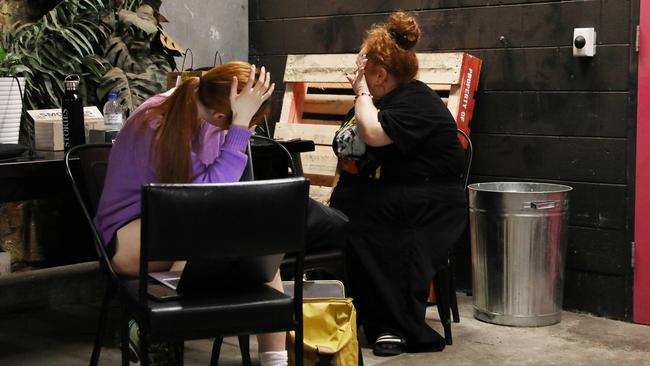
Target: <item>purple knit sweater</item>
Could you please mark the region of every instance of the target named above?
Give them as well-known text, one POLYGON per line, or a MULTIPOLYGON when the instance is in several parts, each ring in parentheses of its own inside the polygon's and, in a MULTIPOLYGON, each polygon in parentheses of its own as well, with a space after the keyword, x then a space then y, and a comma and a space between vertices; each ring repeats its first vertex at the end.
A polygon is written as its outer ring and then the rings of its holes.
MULTIPOLYGON (((151 150, 154 133, 160 122, 160 117, 148 118, 145 109, 163 101, 166 96, 156 95, 143 103, 136 112, 128 120, 115 141, 110 154, 103 192, 99 202, 95 223, 104 245, 108 244, 120 227, 141 216, 141 186, 156 181, 153 163, 151 159, 151 150), (138 128, 145 122, 147 127, 138 128)), ((227 132, 204 121, 192 142, 191 157, 193 177, 191 182, 200 183, 232 182, 239 180, 247 163, 246 147, 252 133, 245 129, 233 126, 227 132)))

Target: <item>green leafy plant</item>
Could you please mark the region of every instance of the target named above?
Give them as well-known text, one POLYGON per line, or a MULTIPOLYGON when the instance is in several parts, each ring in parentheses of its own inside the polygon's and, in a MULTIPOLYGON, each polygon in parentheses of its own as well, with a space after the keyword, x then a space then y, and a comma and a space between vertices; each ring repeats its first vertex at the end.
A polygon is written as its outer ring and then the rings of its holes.
POLYGON ((24 77, 25 75, 30 76, 32 75, 31 69, 26 66, 22 64, 20 59, 17 55, 13 54, 6 54, 4 48, 0 48, 0 77, 6 77, 17 76, 24 77))
MULTIPOLYGON (((151 46, 157 39, 159 30, 158 23, 152 7, 148 5, 140 5, 135 12, 124 9, 118 11, 116 21, 110 25, 114 28, 113 35, 106 43, 104 56, 108 63, 113 66, 103 77, 101 84, 97 87, 97 96, 101 98, 111 91, 116 91, 123 105, 129 110, 133 110, 148 97, 164 90, 167 72, 172 70, 167 54, 153 51, 151 46)), ((122 5, 131 8, 135 5, 126 2, 122 5)))
POLYGON ((60 101, 64 92, 62 80, 69 74, 78 74, 82 80, 80 93, 86 105, 96 103, 95 93, 88 93, 89 88, 94 91, 93 85, 99 82, 105 72, 100 55, 103 44, 111 32, 100 19, 110 13, 102 0, 68 0, 61 2, 35 23, 21 25, 4 35, 3 44, 9 51, 8 55, 17 58, 31 73, 25 72, 19 73, 26 78, 25 104, 28 109, 51 108, 60 106, 60 101))
POLYGON ((59 106, 64 92, 62 80, 68 75, 75 74, 81 77, 80 94, 85 105, 101 105, 109 91, 117 91, 119 100, 128 111, 133 111, 145 98, 164 90, 166 72, 171 71, 170 58, 163 49, 151 50, 159 30, 158 22, 150 5, 142 5, 140 0, 117 1, 95 0, 63 0, 35 23, 21 25, 2 35, 1 46, 8 50, 6 60, 0 63, 0 73, 10 73, 26 78, 25 102, 28 109, 54 108, 59 106))

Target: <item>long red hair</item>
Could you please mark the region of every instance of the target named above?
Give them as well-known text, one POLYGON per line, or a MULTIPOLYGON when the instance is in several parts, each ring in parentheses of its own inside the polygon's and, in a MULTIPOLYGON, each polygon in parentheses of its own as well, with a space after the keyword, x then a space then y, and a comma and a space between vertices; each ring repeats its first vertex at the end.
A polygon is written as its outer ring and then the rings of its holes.
MULTIPOLYGON (((227 124, 231 124, 232 114, 230 106, 230 91, 232 80, 234 76, 238 78, 238 93, 248 80, 251 64, 244 62, 229 62, 211 69, 199 78, 189 78, 179 85, 174 92, 161 103, 150 108, 147 112, 162 116, 161 122, 155 133, 152 150, 157 182, 164 183, 188 183, 192 180, 191 153, 191 146, 193 138, 200 128, 201 122, 198 115, 197 101, 210 110, 225 114, 227 124)), ((263 117, 265 106, 263 105, 254 116, 251 124, 258 123, 263 117)))

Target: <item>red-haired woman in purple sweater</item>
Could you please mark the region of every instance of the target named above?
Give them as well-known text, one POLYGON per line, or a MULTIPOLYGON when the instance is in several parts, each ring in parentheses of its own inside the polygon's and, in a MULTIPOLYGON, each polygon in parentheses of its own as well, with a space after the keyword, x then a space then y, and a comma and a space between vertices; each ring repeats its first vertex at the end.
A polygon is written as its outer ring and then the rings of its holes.
MULTIPOLYGON (((139 270, 140 238, 140 190, 142 185, 153 182, 172 183, 210 183, 239 181, 247 162, 246 147, 251 135, 249 128, 259 121, 262 116, 263 105, 271 96, 275 85, 270 83, 270 74, 262 67, 256 79, 256 67, 243 62, 229 62, 212 69, 199 78, 189 78, 170 93, 157 95, 144 102, 127 121, 116 140, 111 151, 105 184, 95 221, 117 272, 128 275, 137 275, 139 270)), ((284 333, 258 335, 260 346, 261 365, 286 365, 285 337, 284 333)), ((184 263, 151 262, 150 271, 181 270, 184 263)), ((281 291, 282 286, 279 274, 269 285, 281 291)))

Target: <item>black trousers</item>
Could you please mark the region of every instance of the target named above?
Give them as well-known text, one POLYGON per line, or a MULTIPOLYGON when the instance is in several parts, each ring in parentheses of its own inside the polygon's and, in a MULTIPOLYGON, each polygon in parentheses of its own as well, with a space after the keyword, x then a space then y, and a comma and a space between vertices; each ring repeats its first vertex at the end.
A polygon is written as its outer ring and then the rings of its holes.
POLYGON ((464 230, 467 217, 467 205, 465 193, 459 184, 434 183, 396 184, 389 185, 378 183, 340 182, 332 196, 332 205, 348 215, 350 220, 346 254, 349 288, 358 312, 358 317, 370 344, 382 333, 387 331, 406 339, 408 350, 412 352, 442 350, 445 344, 444 338, 427 325, 425 321, 426 302, 429 284, 437 268, 445 263, 449 252, 464 230))
POLYGON ((344 248, 346 244, 345 239, 347 231, 347 227, 349 220, 347 216, 337 209, 326 206, 310 198, 309 197, 307 219, 306 244, 306 250, 317 248, 333 247, 344 248))

